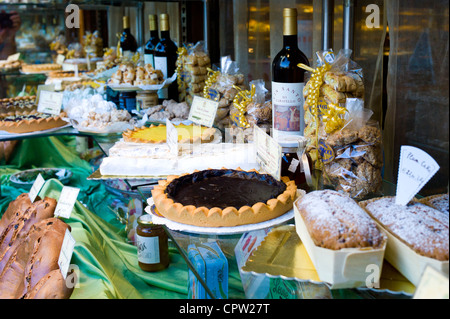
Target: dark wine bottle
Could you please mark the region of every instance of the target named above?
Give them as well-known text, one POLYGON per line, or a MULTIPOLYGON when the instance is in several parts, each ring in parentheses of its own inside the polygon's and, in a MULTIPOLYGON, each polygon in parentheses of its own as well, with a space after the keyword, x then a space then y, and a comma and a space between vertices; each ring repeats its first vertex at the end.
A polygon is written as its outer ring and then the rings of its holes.
MULTIPOLYGON (((160 40, 155 49, 154 61, 155 65, 155 69, 159 69, 163 74, 165 79, 172 77, 176 70, 177 50, 178 49, 175 43, 171 40, 170 36, 169 17, 167 14, 160 14, 160 40)), ((172 99, 178 102, 178 89, 177 82, 173 81, 171 85, 167 88, 159 90, 158 95, 160 99, 172 99)))
POLYGON ((131 33, 130 28, 129 17, 124 15, 123 20, 123 31, 121 35, 120 42, 120 51, 122 56, 124 57, 131 58, 131 57, 137 50, 137 44, 136 40, 132 34, 131 33))
POLYGON ((145 64, 149 64, 153 67, 155 66, 154 63, 154 52, 156 47, 160 40, 159 41, 157 22, 157 16, 155 15, 149 15, 149 23, 150 37, 144 47, 144 60, 145 64))
POLYGON ((283 13, 283 47, 275 57, 272 63, 272 75, 273 137, 278 140, 284 135, 303 135, 304 125, 304 114, 303 105, 304 103, 303 90, 305 79, 305 71, 297 66, 300 62, 309 66, 309 61, 303 52, 298 48, 297 29, 297 10, 294 8, 284 8, 283 13))

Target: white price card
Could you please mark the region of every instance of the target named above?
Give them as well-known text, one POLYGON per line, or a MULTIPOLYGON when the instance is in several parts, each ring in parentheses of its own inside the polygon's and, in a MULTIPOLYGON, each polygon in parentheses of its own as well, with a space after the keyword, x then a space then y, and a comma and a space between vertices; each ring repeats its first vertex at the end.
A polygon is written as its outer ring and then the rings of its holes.
POLYGON ((31 188, 29 192, 29 197, 31 202, 33 203, 45 183, 45 181, 41 174, 39 173, 31 188))
POLYGON ((60 253, 58 260, 58 264, 64 279, 66 279, 72 256, 74 248, 76 242, 75 240, 68 229, 67 228, 65 234, 61 248, 60 253))
POLYGON ((63 94, 58 92, 45 91, 41 91, 40 93, 37 110, 38 112, 51 114, 55 115, 59 115, 61 111, 62 104, 63 98, 63 94))
POLYGON ((65 59, 65 56, 61 54, 58 54, 56 59, 56 63, 62 65, 65 59))
POLYGON ((421 279, 414 294, 414 299, 449 299, 449 279, 447 276, 430 266, 427 266, 424 271, 422 275, 421 279))
POLYGON ((68 186, 64 186, 60 194, 57 205, 55 209, 55 214, 54 212, 55 217, 71 218, 70 217, 71 213, 76 201, 77 197, 79 193, 80 189, 68 186))
POLYGON ((166 119, 166 142, 170 150, 171 154, 173 154, 177 155, 178 153, 178 132, 176 128, 169 119, 166 119))
POLYGON ((7 59, 8 62, 18 61, 20 58, 21 53, 15 53, 15 54, 8 56, 7 59))
POLYGON ((398 176, 396 194, 396 204, 401 205, 407 205, 410 200, 414 197, 440 168, 436 161, 428 154, 421 149, 411 146, 401 146, 398 176))
POLYGON ((256 154, 256 161, 260 166, 262 170, 271 175, 278 180, 282 179, 281 178, 281 168, 282 148, 275 139, 274 139, 263 130, 255 125, 254 128, 254 139, 256 154))
POLYGON ((195 96, 192 103, 188 119, 196 124, 211 127, 213 126, 218 107, 218 102, 207 99, 197 96, 195 96))

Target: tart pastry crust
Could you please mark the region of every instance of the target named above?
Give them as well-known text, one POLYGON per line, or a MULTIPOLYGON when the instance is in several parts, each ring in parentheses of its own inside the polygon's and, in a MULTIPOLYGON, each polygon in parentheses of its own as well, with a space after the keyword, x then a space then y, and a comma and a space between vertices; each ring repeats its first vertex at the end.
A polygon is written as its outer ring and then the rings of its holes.
MULTIPOLYGON (((146 127, 136 128, 123 132, 124 141, 128 142, 139 143, 152 143, 157 144, 166 142, 166 124, 153 125, 153 123, 150 127, 146 127)), ((178 143, 208 143, 212 141, 217 130, 214 128, 201 127, 201 134, 194 136, 195 132, 192 125, 187 125, 181 124, 175 126, 180 133, 182 133, 178 135, 178 143), (187 137, 184 133, 188 132, 187 137)))
MULTIPOLYGON (((286 186, 283 192, 274 198, 267 198, 267 200, 258 202, 240 207, 235 207, 231 206, 223 208, 215 207, 208 208, 203 206, 199 207, 192 205, 185 205, 174 201, 168 193, 167 188, 174 181, 184 176, 194 174, 185 174, 178 176, 170 176, 165 180, 160 180, 158 185, 152 190, 152 194, 157 211, 168 219, 185 224, 206 227, 226 227, 257 223, 269 220, 280 216, 284 214, 292 208, 297 195, 297 188, 294 181, 290 181, 288 177, 282 177, 282 182, 277 182, 286 186)), ((270 175, 260 174, 255 170, 245 171, 239 169, 235 170, 223 169, 221 170, 216 170, 194 171, 202 173, 213 171, 228 171, 242 172, 249 175, 240 178, 251 179, 251 172, 255 173, 259 181, 266 181, 270 175)), ((242 196, 246 194, 238 194, 242 196)), ((212 203, 212 206, 216 203, 212 203)))
POLYGON ((41 131, 63 126, 68 123, 62 119, 66 117, 66 113, 62 112, 58 115, 53 116, 49 115, 44 117, 39 113, 35 111, 30 112, 14 113, 9 113, 5 114, 0 117, 0 131, 6 131, 12 133, 27 133, 37 131, 41 131), (9 121, 4 119, 11 116, 21 116, 25 117, 29 116, 33 116, 33 118, 25 118, 17 121, 11 120, 9 121))

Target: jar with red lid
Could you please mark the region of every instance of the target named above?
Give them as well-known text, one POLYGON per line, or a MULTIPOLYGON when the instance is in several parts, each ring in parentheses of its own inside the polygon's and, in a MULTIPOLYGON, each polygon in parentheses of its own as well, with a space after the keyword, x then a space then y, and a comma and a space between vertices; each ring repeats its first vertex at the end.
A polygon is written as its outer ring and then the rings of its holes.
POLYGON ((151 215, 145 214, 138 218, 138 225, 136 229, 136 243, 138 250, 138 263, 141 269, 145 271, 152 272, 162 270, 168 267, 169 263, 168 236, 164 229, 161 225, 153 224, 151 220, 151 215))
POLYGON ((278 142, 282 148, 281 171, 281 175, 289 177, 289 179, 294 180, 298 188, 309 191, 312 186, 311 167, 311 161, 306 151, 306 146, 308 139, 305 137, 297 135, 287 135, 279 137, 278 142))

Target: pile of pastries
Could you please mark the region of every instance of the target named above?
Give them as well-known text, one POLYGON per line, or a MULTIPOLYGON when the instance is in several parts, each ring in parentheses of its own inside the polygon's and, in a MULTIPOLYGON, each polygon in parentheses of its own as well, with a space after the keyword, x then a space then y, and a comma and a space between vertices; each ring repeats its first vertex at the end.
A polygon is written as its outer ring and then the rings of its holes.
POLYGON ((146 64, 143 66, 136 66, 132 63, 123 63, 119 65, 119 66, 117 71, 113 74, 107 84, 128 84, 136 86, 143 85, 155 85, 163 83, 164 79, 163 75, 161 70, 155 70, 150 64, 146 64))

